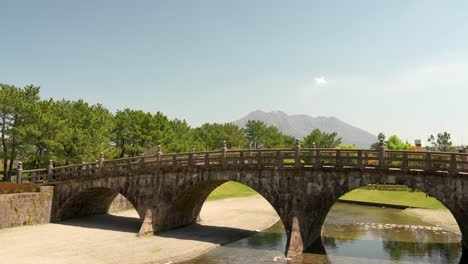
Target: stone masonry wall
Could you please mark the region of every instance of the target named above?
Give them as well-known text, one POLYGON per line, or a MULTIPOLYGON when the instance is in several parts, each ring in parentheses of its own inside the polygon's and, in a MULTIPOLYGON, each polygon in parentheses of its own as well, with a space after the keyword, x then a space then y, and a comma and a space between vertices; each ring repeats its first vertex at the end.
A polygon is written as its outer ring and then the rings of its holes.
POLYGON ((40 192, 34 193, 0 194, 0 228, 4 228, 22 225, 31 224, 49 223, 50 221, 53 193, 54 187, 48 186, 40 187, 40 192))

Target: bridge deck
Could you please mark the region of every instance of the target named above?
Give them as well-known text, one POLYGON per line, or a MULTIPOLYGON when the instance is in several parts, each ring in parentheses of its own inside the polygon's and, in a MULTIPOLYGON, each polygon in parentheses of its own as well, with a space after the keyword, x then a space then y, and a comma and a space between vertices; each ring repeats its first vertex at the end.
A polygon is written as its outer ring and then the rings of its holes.
POLYGON ((117 175, 124 175, 144 170, 156 169, 172 170, 198 168, 259 168, 272 167, 280 169, 297 168, 357 170, 381 170, 411 172, 416 171, 432 174, 468 174, 468 153, 455 153, 420 151, 371 150, 367 149, 333 149, 303 148, 297 147, 293 149, 268 149, 228 150, 224 148, 219 151, 181 153, 165 154, 160 152, 155 155, 134 157, 106 160, 102 157, 95 162, 91 162, 57 167, 53 167, 51 162, 48 168, 31 170, 23 170, 19 167, 17 181, 27 181, 39 184, 52 184, 60 181, 91 177, 98 177, 117 175))

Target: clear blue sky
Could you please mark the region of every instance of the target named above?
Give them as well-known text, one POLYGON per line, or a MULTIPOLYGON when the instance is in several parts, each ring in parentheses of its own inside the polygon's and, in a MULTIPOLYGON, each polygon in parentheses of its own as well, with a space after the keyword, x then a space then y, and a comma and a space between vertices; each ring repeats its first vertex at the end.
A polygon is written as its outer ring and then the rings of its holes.
POLYGON ((427 138, 428 134, 446 130, 451 132, 456 143, 468 143, 468 1, 373 1, 274 1, 270 0, 226 1, 215 0, 185 1, 120 1, 112 0, 90 1, 42 1, 0 0, 0 82, 22 86, 28 84, 40 85, 42 97, 75 99, 82 98, 92 103, 101 103, 113 111, 127 107, 153 112, 160 111, 172 118, 185 119, 194 126, 207 122, 223 122, 235 120, 254 110, 281 110, 290 114, 333 116, 374 133, 398 134, 404 139, 427 138))

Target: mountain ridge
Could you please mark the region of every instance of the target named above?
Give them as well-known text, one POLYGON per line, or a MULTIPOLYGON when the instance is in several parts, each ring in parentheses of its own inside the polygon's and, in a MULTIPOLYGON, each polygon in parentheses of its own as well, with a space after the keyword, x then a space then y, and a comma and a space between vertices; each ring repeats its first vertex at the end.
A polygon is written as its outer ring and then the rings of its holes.
POLYGON ((265 122, 266 124, 275 126, 282 132, 288 135, 301 139, 310 133, 314 129, 318 129, 323 132, 329 133, 336 132, 342 139, 342 144, 353 144, 360 148, 369 148, 371 144, 377 141, 376 136, 362 129, 345 122, 336 117, 330 116, 332 117, 320 116, 314 117, 304 114, 289 115, 281 111, 275 111, 267 112, 260 110, 256 110, 239 119, 231 122, 242 128, 244 127, 248 120, 257 120, 265 122))

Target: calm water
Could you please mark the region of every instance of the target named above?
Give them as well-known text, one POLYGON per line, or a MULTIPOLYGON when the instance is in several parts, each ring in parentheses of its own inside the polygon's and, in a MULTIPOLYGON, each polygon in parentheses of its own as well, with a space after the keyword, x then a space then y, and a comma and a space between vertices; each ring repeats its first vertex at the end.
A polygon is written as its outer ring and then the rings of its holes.
MULTIPOLYGON (((319 264, 338 263, 427 263, 456 264, 461 263, 461 251, 460 236, 433 226, 414 217, 404 214, 402 210, 336 203, 330 212, 325 222, 322 232, 322 238, 323 248, 317 247, 310 249, 310 253, 306 253, 294 259, 288 263, 315 263, 319 264)), ((282 224, 278 223, 268 229, 254 236, 218 248, 202 256, 183 263, 207 263, 240 263, 287 263, 284 259, 284 253, 286 238, 282 224)))

